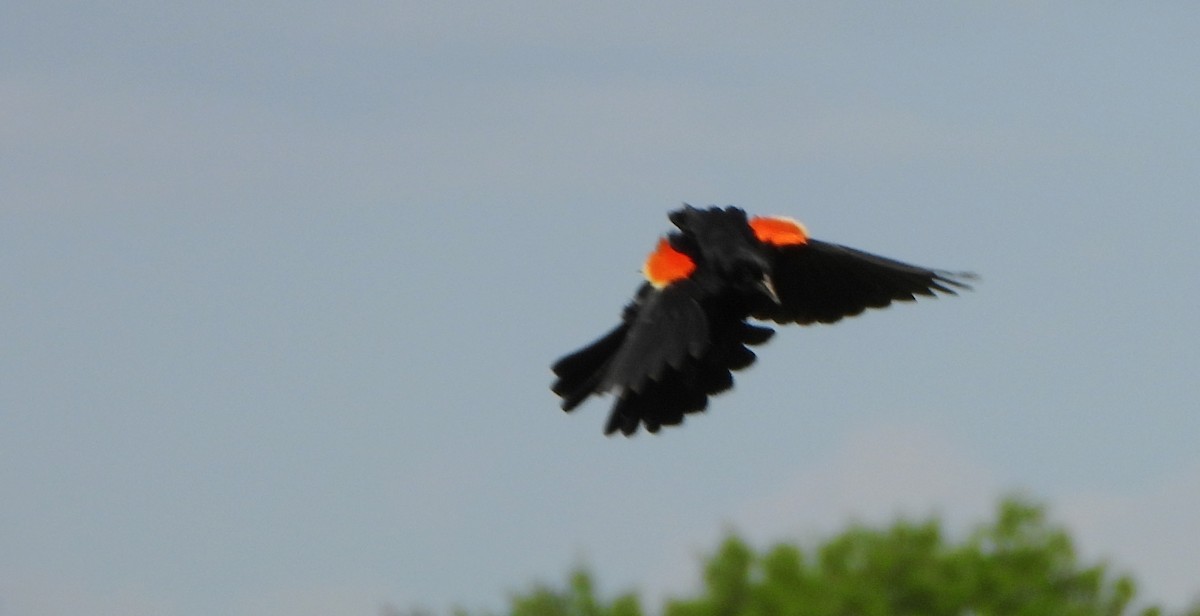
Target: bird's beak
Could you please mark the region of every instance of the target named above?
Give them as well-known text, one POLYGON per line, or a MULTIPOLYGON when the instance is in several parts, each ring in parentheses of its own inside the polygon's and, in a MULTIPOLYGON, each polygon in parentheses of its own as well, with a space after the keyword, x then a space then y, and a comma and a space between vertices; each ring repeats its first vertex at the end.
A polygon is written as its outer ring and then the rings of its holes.
POLYGON ((773 282, 769 274, 764 274, 759 284, 760 287, 771 300, 777 305, 782 304, 777 293, 773 282))

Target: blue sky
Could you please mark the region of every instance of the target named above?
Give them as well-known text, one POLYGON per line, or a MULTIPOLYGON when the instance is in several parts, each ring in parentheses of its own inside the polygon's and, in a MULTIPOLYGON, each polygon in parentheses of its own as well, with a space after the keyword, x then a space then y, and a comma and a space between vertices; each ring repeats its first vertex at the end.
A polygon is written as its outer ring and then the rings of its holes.
POLYGON ((134 3, 15 3, 0 12, 0 338, 0 614, 242 615, 375 614, 382 605, 499 608, 508 593, 590 562, 606 590, 637 588, 651 598, 694 588, 699 556, 732 527, 758 542, 821 537, 849 521, 938 513, 955 529, 985 518, 1000 495, 1020 491, 1043 501, 1077 535, 1084 553, 1137 573, 1146 598, 1178 607, 1200 595, 1200 338, 1196 194, 1200 194, 1200 52, 1193 8, 1026 2, 954 4, 638 3, 209 3, 193 6, 134 3), (608 404, 599 400, 565 416, 549 391, 549 362, 613 325, 670 210, 685 201, 801 218, 814 236, 925 265, 980 272, 978 290, 961 297, 903 305, 829 327, 781 330, 737 387, 681 428, 627 440, 600 435, 608 404))

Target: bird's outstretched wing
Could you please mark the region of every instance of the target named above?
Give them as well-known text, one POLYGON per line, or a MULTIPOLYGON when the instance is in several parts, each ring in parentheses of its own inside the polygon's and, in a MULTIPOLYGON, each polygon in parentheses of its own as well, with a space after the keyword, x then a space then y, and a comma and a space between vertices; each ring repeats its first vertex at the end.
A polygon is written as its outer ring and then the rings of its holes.
POLYGON ((691 281, 683 280, 660 289, 648 284, 643 286, 635 302, 626 308, 622 324, 591 344, 557 361, 552 368, 558 378, 551 389, 562 397, 562 409, 570 411, 592 394, 614 393, 616 400, 605 429, 606 435, 618 431, 630 436, 642 424, 653 433, 662 426, 681 423, 685 414, 704 410, 708 396, 729 389, 733 383, 731 371, 751 365, 756 356, 745 346, 765 342, 773 332, 768 328, 751 325, 706 306, 705 299, 691 281))
POLYGON ((945 272, 912 265, 852 248, 807 238, 804 243, 771 247, 771 276, 779 301, 777 305, 755 314, 757 318, 783 323, 833 323, 845 317, 856 315, 869 308, 881 308, 895 301, 913 301, 918 295, 933 296, 939 292, 954 295, 957 289, 970 289, 962 280, 973 278, 973 274, 945 272))

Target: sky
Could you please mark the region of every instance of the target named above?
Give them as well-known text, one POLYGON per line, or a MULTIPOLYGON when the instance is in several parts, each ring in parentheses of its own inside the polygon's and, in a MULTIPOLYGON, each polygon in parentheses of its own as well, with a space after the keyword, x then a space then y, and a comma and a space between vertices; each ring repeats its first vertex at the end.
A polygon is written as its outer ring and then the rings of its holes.
POLYGON ((508 596, 588 563, 605 593, 637 589, 650 601, 696 589, 701 559, 731 529, 760 546, 782 540, 815 541, 849 524, 936 515, 959 532, 988 519, 1001 496, 1023 493, 1076 536, 1081 554, 1136 575, 1143 599, 1178 608, 1200 597, 1200 324, 1200 210, 1200 51, 1195 8, 1182 3, 1098 7, 1090 3, 612 3, 137 2, 9 2, 0 9, 0 517, 0 616, 85 614, 135 616, 377 614, 395 607, 502 609, 508 596), (728 205, 801 219, 814 236, 911 262, 981 275, 973 293, 895 306, 830 326, 783 329, 706 413, 656 435, 603 437, 609 401, 596 399, 568 416, 549 390, 551 361, 609 329, 640 282, 639 265, 680 203, 728 205))

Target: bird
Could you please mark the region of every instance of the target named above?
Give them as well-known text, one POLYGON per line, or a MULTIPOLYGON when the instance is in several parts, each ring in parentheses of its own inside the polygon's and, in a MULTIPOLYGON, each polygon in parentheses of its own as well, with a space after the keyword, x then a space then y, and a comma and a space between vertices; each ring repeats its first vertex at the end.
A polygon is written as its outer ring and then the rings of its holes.
POLYGON ((770 324, 827 324, 899 301, 913 301, 917 296, 954 295, 971 287, 965 280, 977 278, 974 274, 921 267, 810 237, 807 228, 794 218, 782 216, 751 216, 736 206, 698 208, 685 204, 667 215, 676 229, 661 237, 642 265, 643 282, 622 312, 619 324, 592 342, 552 363, 552 391, 561 398, 561 408, 569 413, 593 395, 612 394, 615 398, 603 433, 633 436, 641 426, 650 433, 682 423, 685 415, 706 411, 710 397, 733 388, 733 372, 748 368, 758 357, 750 347, 765 344, 775 333, 770 324))

